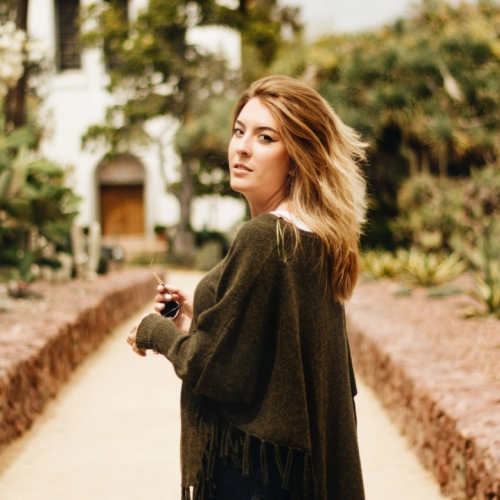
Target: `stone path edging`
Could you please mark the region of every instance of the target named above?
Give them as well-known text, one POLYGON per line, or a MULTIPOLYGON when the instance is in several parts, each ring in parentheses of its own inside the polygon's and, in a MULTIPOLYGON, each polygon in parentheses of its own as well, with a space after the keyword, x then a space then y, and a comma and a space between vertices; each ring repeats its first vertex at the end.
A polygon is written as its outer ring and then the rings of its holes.
POLYGON ((74 302, 75 291, 81 291, 77 303, 64 303, 53 305, 41 315, 36 325, 24 329, 21 318, 17 328, 0 336, 0 448, 29 428, 36 415, 41 412, 46 402, 55 395, 60 387, 85 357, 96 348, 111 330, 153 298, 157 282, 149 269, 138 268, 111 273, 92 283, 73 281, 64 286, 73 292, 67 295, 74 302))
POLYGON ((394 311, 390 312, 378 303, 376 297, 370 296, 358 288, 346 308, 348 329, 353 359, 356 371, 375 391, 402 433, 406 435, 424 465, 434 473, 445 494, 456 500, 500 500, 500 386, 489 383, 481 372, 470 373, 463 370, 458 362, 454 362, 447 358, 443 345, 434 344, 423 335, 419 335, 415 327, 401 319, 395 319, 394 311))

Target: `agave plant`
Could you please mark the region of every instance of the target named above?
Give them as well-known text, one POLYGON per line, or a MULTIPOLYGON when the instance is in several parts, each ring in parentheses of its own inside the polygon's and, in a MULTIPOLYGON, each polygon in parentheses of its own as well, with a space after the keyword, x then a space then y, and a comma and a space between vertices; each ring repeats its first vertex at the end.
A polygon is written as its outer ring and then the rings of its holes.
POLYGON ((474 273, 473 276, 475 283, 475 289, 470 292, 470 295, 480 302, 484 309, 482 310, 474 308, 469 311, 463 316, 467 318, 481 316, 488 316, 492 315, 500 320, 500 261, 490 263, 485 273, 474 273))
POLYGON ((453 279, 463 273, 467 267, 467 263, 454 253, 447 256, 443 256, 439 254, 428 253, 412 248, 409 252, 401 250, 398 252, 398 256, 407 275, 407 283, 414 286, 418 286, 431 287, 440 285, 453 279))
POLYGON ((374 278, 379 279, 387 277, 390 278, 397 276, 402 270, 401 262, 390 252, 383 252, 374 250, 361 254, 361 268, 363 273, 374 278))
POLYGON ((492 263, 488 275, 484 276, 479 275, 475 275, 476 288, 474 295, 482 304, 486 306, 488 313, 492 314, 500 318, 500 263, 496 262, 497 263, 492 263))
POLYGON ((475 288, 469 293, 484 306, 484 310, 473 309, 466 313, 464 317, 471 317, 489 315, 493 315, 500 318, 500 220, 497 216, 483 222, 481 230, 477 230, 473 238, 466 239, 463 235, 457 234, 452 241, 455 249, 468 260, 474 271, 472 275, 475 283, 475 288))

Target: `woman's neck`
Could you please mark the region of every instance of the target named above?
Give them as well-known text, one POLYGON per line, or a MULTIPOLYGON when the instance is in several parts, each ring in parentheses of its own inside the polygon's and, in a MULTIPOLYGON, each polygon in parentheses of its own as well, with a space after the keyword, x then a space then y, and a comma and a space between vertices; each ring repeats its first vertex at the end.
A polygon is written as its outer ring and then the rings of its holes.
POLYGON ((291 201, 286 199, 281 201, 282 202, 271 201, 267 203, 258 205, 249 202, 250 207, 251 217, 254 218, 263 213, 281 210, 287 211, 293 213, 291 201))

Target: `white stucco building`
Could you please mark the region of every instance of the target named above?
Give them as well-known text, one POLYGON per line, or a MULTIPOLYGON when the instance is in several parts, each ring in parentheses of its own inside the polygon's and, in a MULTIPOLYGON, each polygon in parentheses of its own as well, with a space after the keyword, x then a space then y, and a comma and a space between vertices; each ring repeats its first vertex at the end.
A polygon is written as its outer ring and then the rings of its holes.
MULTIPOLYGON (((69 181, 82 199, 80 207, 80 222, 85 225, 96 219, 101 222, 104 234, 115 239, 130 235, 153 238, 155 224, 170 226, 177 222, 179 209, 176 198, 165 193, 157 147, 131 150, 132 155, 124 158, 122 162, 104 167, 100 166, 104 151, 91 152, 82 149, 81 138, 89 126, 102 123, 107 106, 113 103, 114 96, 104 90, 109 78, 99 49, 80 51, 75 43, 77 30, 74 20, 79 7, 96 0, 31 0, 29 4, 28 29, 30 36, 38 40, 46 47, 47 55, 54 63, 54 71, 46 83, 44 112, 48 134, 41 146, 43 154, 63 165, 74 168, 69 181)), ((194 201, 192 224, 195 229, 200 229, 206 224, 209 229, 227 230, 244 216, 244 203, 233 199, 213 197, 194 201)), ((227 28, 191 28, 188 39, 211 50, 223 52, 234 68, 240 66, 240 45, 238 33, 227 28)), ((148 132, 162 139, 166 161, 166 175, 171 182, 177 179, 178 159, 171 144, 174 127, 169 126, 167 118, 150 124, 148 132)), ((129 18, 133 18, 148 0, 119 0, 127 5, 129 18)))

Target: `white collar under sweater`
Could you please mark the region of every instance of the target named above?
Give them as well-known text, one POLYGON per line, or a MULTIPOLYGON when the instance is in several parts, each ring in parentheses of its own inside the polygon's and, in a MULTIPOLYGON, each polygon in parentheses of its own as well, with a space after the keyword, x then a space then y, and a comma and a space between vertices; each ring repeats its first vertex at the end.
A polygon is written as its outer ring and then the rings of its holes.
POLYGON ((313 232, 312 231, 306 224, 293 214, 292 215, 289 211, 283 210, 277 210, 269 213, 279 216, 281 216, 280 215, 284 217, 295 224, 298 228, 309 232, 313 232))

